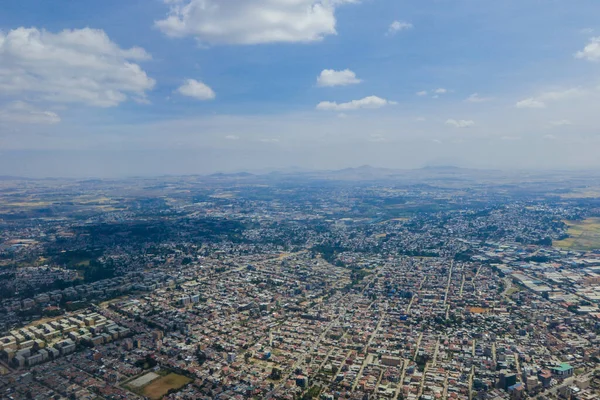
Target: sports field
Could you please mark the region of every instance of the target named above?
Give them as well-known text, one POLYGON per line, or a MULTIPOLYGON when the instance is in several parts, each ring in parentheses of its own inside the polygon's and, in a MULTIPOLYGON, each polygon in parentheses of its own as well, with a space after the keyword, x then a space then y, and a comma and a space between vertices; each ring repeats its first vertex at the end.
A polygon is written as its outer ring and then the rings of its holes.
POLYGON ((569 227, 568 232, 569 237, 563 240, 554 242, 554 246, 565 249, 572 250, 586 251, 600 249, 600 218, 590 218, 582 221, 565 221, 569 227))
POLYGON ((135 389, 138 388, 143 387, 143 386, 160 377, 159 375, 153 372, 150 372, 128 383, 128 386, 135 389))
POLYGON ((153 381, 142 389, 142 394, 152 400, 159 400, 166 395, 169 390, 173 389, 177 390, 193 381, 190 378, 180 375, 173 373, 169 373, 169 374, 153 381))

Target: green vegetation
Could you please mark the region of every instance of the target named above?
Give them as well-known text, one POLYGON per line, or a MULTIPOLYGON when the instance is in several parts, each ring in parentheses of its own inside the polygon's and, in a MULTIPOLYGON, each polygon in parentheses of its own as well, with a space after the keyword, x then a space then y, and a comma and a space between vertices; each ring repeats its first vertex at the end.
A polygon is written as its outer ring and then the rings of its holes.
POLYGON ((154 368, 157 364, 156 360, 148 354, 146 357, 135 362, 135 366, 141 368, 145 370, 152 368, 154 368))
POLYGON ((303 400, 311 400, 318 397, 321 391, 321 387, 317 386, 313 386, 300 398, 303 400))
POLYGON ((600 218, 591 218, 581 221, 565 221, 569 227, 568 232, 569 237, 563 240, 557 241, 554 242, 554 246, 570 250, 579 250, 583 251, 600 249, 600 218))

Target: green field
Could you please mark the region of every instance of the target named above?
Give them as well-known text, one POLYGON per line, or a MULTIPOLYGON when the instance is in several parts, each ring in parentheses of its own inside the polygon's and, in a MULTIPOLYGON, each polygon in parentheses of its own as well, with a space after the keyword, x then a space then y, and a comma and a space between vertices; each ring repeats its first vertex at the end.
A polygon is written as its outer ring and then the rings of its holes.
POLYGON ((153 381, 142 389, 142 395, 146 396, 152 400, 159 400, 166 395, 169 390, 173 389, 177 390, 183 387, 193 381, 190 378, 180 375, 173 373, 169 373, 169 374, 153 381))
POLYGON ((554 241, 554 246, 565 249, 572 250, 586 251, 591 250, 600 249, 600 218, 592 218, 582 221, 565 221, 569 227, 568 232, 569 238, 559 241, 554 241))

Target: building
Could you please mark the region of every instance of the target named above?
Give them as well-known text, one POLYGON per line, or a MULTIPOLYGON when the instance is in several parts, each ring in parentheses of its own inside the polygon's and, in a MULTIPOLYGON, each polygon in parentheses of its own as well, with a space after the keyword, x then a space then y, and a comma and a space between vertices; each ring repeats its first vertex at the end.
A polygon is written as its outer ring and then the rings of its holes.
POLYGON ((569 377, 573 375, 574 370, 572 366, 566 363, 561 363, 560 365, 555 367, 551 368, 552 374, 556 376, 561 378, 565 378, 569 377))
POLYGON ((505 389, 503 390, 508 391, 509 388, 517 383, 517 375, 506 370, 502 370, 504 371, 500 371, 498 386, 498 388, 505 389))
POLYGON ((538 373, 538 378, 544 388, 549 388, 551 385, 552 373, 548 370, 543 370, 538 373))
POLYGON ((230 352, 232 353, 228 353, 227 358, 227 362, 230 363, 230 364, 235 362, 236 358, 236 353, 230 352))
POLYGON ((388 356, 384 355, 381 359, 381 363, 386 366, 396 366, 394 367, 401 365, 402 361, 401 358, 397 357, 388 356))

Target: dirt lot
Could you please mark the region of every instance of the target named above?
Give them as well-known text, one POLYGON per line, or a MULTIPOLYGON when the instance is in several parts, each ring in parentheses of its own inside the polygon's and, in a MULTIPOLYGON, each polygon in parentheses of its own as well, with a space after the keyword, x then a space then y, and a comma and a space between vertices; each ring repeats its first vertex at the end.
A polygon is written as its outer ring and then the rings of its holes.
POLYGON ((169 390, 174 389, 179 389, 192 381, 191 379, 184 376, 173 373, 171 373, 159 379, 155 380, 143 388, 142 394, 152 400, 160 400, 169 390))

